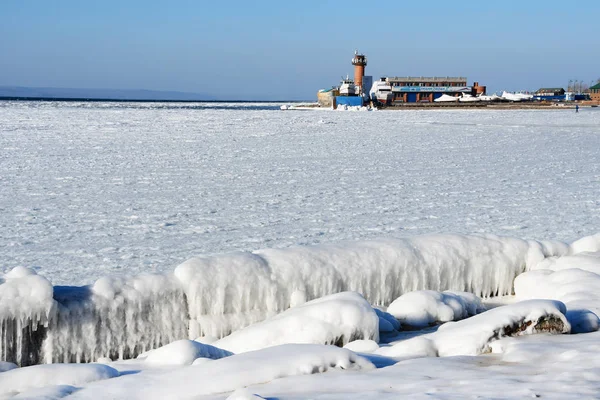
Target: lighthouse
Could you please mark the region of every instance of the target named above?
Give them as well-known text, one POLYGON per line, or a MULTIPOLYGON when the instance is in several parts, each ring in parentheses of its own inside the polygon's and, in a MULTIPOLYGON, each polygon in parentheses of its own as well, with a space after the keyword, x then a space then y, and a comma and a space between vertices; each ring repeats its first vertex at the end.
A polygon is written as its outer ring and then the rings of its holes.
POLYGON ((367 59, 364 54, 360 54, 356 50, 354 56, 352 59, 352 63, 354 66, 354 81, 355 85, 359 92, 359 94, 363 94, 363 78, 365 74, 365 68, 367 64, 367 59))

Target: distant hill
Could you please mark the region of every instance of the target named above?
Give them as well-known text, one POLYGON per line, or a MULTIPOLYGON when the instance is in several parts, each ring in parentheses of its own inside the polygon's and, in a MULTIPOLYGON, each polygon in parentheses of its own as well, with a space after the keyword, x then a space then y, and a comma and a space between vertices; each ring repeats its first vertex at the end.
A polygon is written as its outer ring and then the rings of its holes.
POLYGON ((135 89, 105 89, 83 88, 68 88, 34 87, 0 86, 0 97, 50 98, 51 99, 96 99, 129 100, 179 100, 183 101, 198 100, 217 100, 216 96, 202 93, 194 93, 171 91, 139 90, 135 89))

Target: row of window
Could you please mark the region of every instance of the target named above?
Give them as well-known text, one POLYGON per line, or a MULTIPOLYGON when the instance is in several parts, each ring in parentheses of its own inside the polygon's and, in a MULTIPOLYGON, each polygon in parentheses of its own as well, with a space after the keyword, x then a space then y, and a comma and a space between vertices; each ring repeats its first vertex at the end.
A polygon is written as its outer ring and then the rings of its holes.
POLYGON ((412 82, 394 82, 393 81, 392 86, 407 86, 430 87, 440 87, 455 86, 453 87, 462 86, 466 86, 466 82, 422 82, 418 83, 412 82))

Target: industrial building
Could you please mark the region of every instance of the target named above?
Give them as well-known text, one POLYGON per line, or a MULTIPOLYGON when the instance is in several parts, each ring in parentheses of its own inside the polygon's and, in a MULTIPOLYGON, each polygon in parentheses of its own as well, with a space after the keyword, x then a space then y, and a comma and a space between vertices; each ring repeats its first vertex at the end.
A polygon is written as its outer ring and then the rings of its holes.
POLYGON ((566 93, 565 89, 561 88, 540 88, 535 94, 533 98, 536 100, 545 101, 564 101, 566 98, 566 93))
POLYGON ((391 85, 392 91, 392 103, 399 103, 431 102, 445 94, 456 97, 466 94, 476 96, 486 93, 486 86, 480 86, 476 81, 473 86, 467 86, 467 78, 463 77, 388 77, 384 79, 391 85))
POLYGON ((590 86, 589 92, 591 100, 595 101, 600 102, 600 81, 599 83, 591 87, 590 86))

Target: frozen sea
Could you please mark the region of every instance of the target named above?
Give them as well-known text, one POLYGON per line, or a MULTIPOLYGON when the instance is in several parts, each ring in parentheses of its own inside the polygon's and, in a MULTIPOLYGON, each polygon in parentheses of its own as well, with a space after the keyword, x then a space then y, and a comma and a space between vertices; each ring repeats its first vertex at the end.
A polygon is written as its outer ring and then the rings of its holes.
POLYGON ((486 233, 542 240, 553 239, 567 242, 600 232, 600 112, 592 109, 572 110, 430 110, 365 112, 281 111, 277 104, 39 102, 0 102, 0 271, 19 266, 33 267, 55 284, 84 285, 108 274, 137 274, 143 271, 168 271, 195 255, 376 238, 399 238, 432 233, 486 233))

